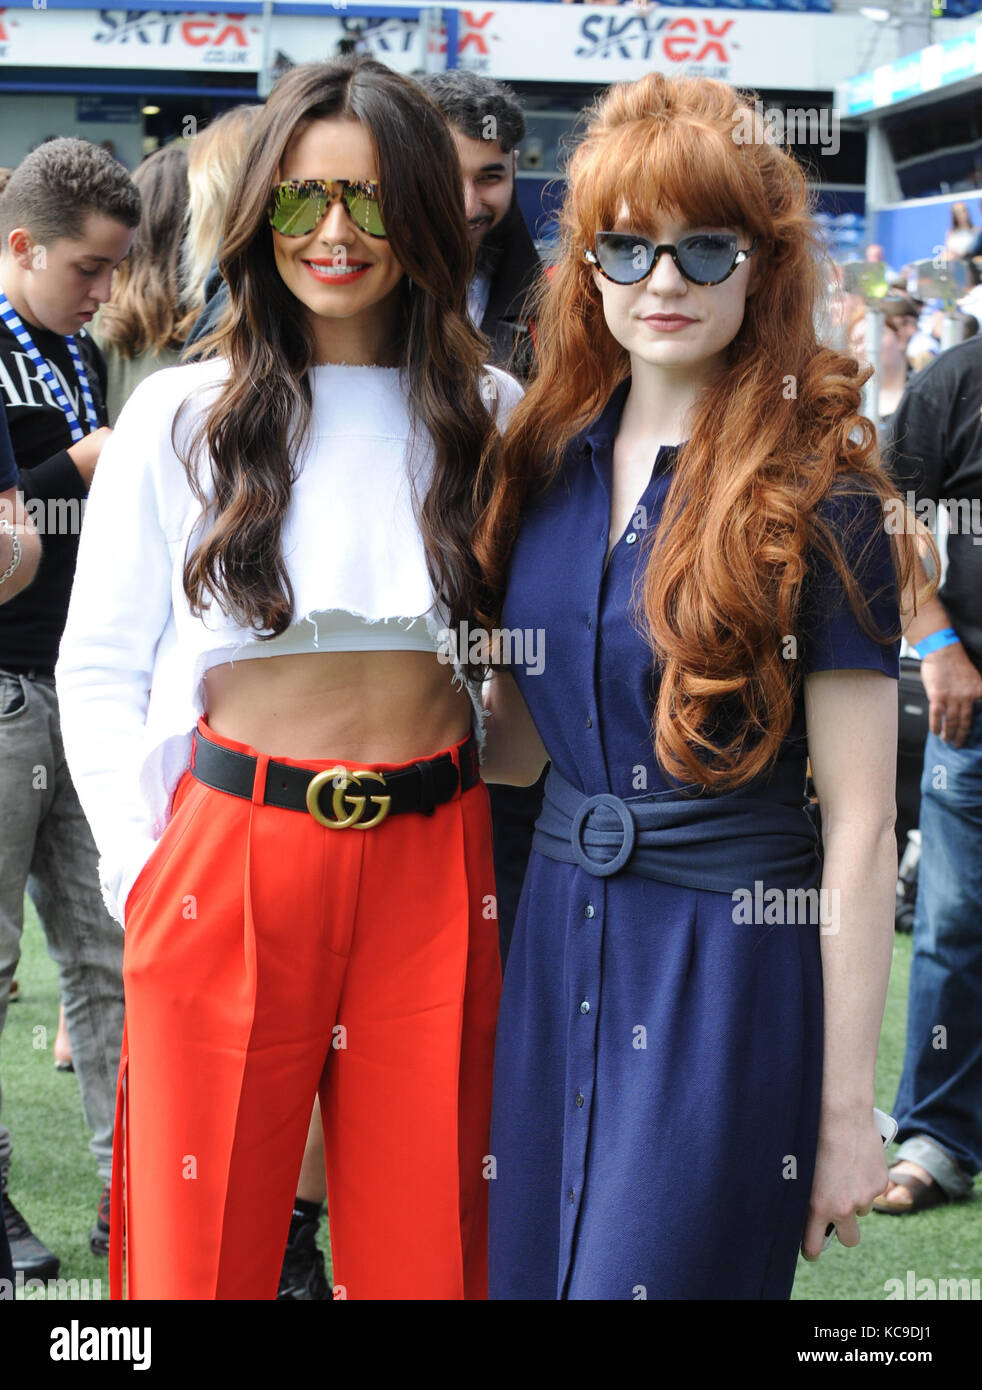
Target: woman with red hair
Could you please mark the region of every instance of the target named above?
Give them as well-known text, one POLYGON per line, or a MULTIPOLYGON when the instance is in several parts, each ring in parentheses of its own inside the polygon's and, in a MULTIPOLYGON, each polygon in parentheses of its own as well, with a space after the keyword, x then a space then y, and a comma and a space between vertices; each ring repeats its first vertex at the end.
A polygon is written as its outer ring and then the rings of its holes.
POLYGON ((479 528, 479 554, 503 601, 502 630, 544 634, 544 669, 494 673, 485 778, 527 784, 552 762, 508 963, 497 1036, 492 1135, 490 1295, 493 1299, 787 1298, 799 1250, 815 1259, 833 1222, 849 1247, 887 1174, 872 1111, 874 1067, 892 948, 896 853, 893 831, 900 601, 915 573, 913 536, 888 532, 883 503, 896 498, 859 405, 866 368, 815 340, 814 310, 824 278, 803 172, 780 146, 739 136, 751 103, 723 82, 652 75, 604 94, 570 163, 560 259, 537 307, 538 372, 508 424, 502 474, 479 528), (809 756, 821 808, 821 838, 806 806, 806 761, 809 756))

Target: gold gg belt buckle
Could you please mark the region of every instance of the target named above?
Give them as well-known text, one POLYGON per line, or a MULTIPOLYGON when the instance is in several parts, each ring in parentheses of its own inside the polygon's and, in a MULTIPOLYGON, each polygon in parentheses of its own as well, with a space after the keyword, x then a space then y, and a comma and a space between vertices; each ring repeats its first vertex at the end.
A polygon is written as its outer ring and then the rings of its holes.
POLYGON ((359 785, 363 779, 369 779, 386 786, 383 774, 370 770, 351 770, 340 767, 319 772, 311 779, 306 792, 306 805, 311 815, 323 826, 336 829, 355 828, 365 830, 378 825, 387 815, 391 806, 391 795, 382 795, 367 797, 363 795, 345 795, 352 784, 359 785), (332 807, 334 819, 325 816, 319 806, 319 793, 328 782, 333 785, 332 807), (369 799, 380 808, 371 820, 362 821, 361 817, 369 799), (347 812, 345 801, 354 809, 347 812))

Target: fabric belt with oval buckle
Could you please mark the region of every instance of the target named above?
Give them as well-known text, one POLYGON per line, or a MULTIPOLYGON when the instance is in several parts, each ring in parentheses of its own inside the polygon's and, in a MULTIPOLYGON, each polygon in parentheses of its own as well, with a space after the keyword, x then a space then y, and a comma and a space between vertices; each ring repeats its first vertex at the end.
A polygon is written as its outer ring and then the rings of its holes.
MULTIPOLYGON (((450 801, 459 788, 462 793, 477 784, 480 774, 476 739, 472 732, 458 750, 460 771, 449 752, 392 772, 334 767, 317 772, 269 760, 263 799, 264 804, 307 812, 328 829, 367 829, 380 825, 389 815, 411 812, 432 814, 436 806, 450 801)), ((191 772, 196 779, 213 788, 251 801, 257 759, 206 739, 194 731, 191 772)))
POLYGON ((562 777, 553 765, 546 780, 542 810, 534 828, 533 849, 548 858, 577 865, 596 879, 626 873, 686 887, 728 893, 757 883, 788 889, 806 886, 820 870, 817 832, 805 808, 746 796, 639 796, 625 799, 606 793, 589 796, 562 777))

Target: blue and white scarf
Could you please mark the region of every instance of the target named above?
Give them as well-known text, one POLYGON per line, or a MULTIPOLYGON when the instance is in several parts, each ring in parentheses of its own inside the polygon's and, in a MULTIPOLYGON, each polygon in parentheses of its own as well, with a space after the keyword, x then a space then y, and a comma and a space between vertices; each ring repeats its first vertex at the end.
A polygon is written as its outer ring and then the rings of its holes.
MULTIPOLYGON (((40 354, 24 324, 11 305, 4 292, 0 288, 0 318, 10 329, 47 384, 67 419, 70 427, 73 443, 82 440, 86 435, 68 398, 45 358, 40 354)), ((98 419, 87 376, 74 336, 68 335, 65 339, 71 354, 85 405, 90 431, 98 429, 98 419)))

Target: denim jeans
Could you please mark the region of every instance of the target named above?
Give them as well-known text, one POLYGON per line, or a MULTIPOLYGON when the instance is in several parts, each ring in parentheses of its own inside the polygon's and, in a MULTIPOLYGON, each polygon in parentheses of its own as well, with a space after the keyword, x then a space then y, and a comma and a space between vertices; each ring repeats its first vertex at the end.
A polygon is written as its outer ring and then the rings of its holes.
MULTIPOLYGON (((115 1097, 123 1024, 122 958, 124 935, 104 906, 97 874, 97 850, 65 762, 54 681, 19 675, 0 669, 0 1032, 5 1020, 10 988, 20 953, 24 898, 28 880, 52 957, 59 970, 61 996, 85 1121, 91 1133, 90 1145, 103 1181, 110 1181, 115 1097)), ((12 1145, 9 1129, 0 1122, 0 1174, 9 1168, 12 1145)), ((58 1021, 55 1015, 46 1021, 47 1035, 39 1034, 50 1053, 58 1021)), ((59 1135, 51 1134, 50 1144, 59 1144, 59 1135)))
POLYGON ((956 749, 933 734, 928 734, 921 788, 920 826, 922 843, 914 924, 905 1061, 895 1104, 901 1144, 897 1157, 920 1163, 952 1198, 967 1196, 982 1165, 982 702, 976 706, 969 734, 963 747, 956 749))

